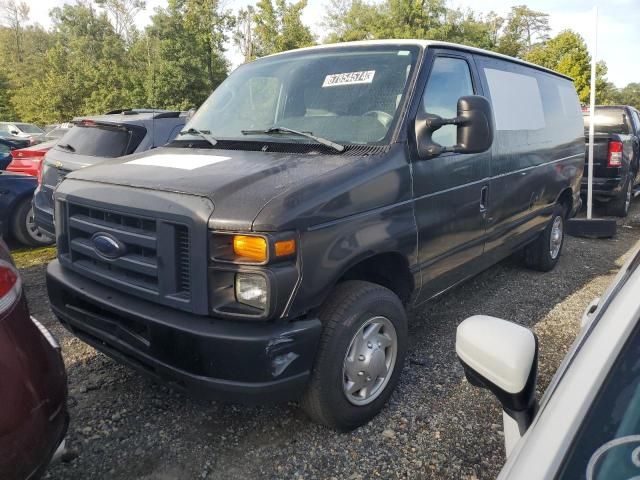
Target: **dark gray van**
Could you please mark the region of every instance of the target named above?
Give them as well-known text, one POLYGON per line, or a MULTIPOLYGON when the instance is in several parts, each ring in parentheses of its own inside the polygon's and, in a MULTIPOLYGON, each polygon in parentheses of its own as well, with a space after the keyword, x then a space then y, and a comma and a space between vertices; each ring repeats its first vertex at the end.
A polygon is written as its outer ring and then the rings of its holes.
POLYGON ((301 397, 303 409, 316 421, 345 431, 366 423, 383 407, 397 384, 407 350, 406 305, 426 302, 516 251, 523 250, 526 266, 544 271, 554 268, 562 249, 566 219, 577 211, 584 156, 582 114, 571 78, 494 53, 446 43, 413 40, 387 40, 329 45, 281 53, 239 67, 205 102, 174 142, 163 148, 110 161, 70 174, 57 188, 55 205, 58 259, 48 265, 47 282, 52 308, 63 324, 84 341, 133 368, 197 395, 260 403, 301 397))

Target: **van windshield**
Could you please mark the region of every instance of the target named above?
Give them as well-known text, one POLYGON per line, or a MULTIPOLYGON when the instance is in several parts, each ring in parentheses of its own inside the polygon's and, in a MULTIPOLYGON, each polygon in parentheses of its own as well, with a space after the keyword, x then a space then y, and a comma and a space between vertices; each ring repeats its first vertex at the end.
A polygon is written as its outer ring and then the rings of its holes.
MULTIPOLYGON (((208 132, 213 138, 256 141, 255 130, 264 130, 274 127, 283 127, 315 135, 342 144, 387 144, 414 70, 419 52, 418 46, 363 46, 357 47, 304 51, 264 58, 240 67, 219 86, 197 112, 185 128, 208 132), (250 137, 246 131, 253 131, 250 137)), ((308 142, 312 140, 279 131, 274 141, 308 142)), ((274 140, 276 135, 263 134, 256 138, 274 140)))

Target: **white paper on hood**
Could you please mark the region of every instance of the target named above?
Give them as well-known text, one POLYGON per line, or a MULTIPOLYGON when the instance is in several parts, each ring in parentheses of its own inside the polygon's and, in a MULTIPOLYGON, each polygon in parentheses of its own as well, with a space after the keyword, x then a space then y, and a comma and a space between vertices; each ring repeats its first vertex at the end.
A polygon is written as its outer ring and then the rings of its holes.
POLYGON ((217 156, 213 155, 186 155, 167 154, 163 155, 154 155, 129 161, 124 164, 152 166, 181 169, 186 170, 192 170, 229 160, 232 157, 217 156))

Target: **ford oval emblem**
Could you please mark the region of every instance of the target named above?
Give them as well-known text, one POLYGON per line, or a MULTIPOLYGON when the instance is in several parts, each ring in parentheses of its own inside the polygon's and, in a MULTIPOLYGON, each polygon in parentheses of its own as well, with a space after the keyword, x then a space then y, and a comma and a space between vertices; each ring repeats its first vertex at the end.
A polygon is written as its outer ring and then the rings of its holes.
POLYGON ((109 259, 115 259, 122 256, 126 253, 126 247, 123 243, 113 236, 107 233, 101 232, 97 232, 91 238, 94 248, 98 254, 109 259))

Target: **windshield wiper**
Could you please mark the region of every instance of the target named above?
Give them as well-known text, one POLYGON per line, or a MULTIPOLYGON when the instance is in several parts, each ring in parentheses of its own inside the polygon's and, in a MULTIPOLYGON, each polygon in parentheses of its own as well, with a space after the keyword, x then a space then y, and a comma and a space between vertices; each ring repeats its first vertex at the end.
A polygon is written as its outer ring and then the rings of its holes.
POLYGON ((244 135, 273 134, 292 134, 308 138, 316 142, 331 148, 339 152, 343 152, 345 150, 345 146, 324 138, 316 136, 309 132, 304 132, 283 127, 274 126, 263 130, 243 130, 240 132, 244 135))
POLYGON ((57 146, 65 150, 67 150, 71 152, 75 152, 76 150, 74 147, 67 143, 66 144, 62 144, 58 143, 57 146))
POLYGON ((219 142, 215 138, 210 135, 210 130, 199 130, 194 128, 190 128, 179 132, 179 135, 188 135, 199 136, 205 140, 213 146, 214 146, 219 142))

